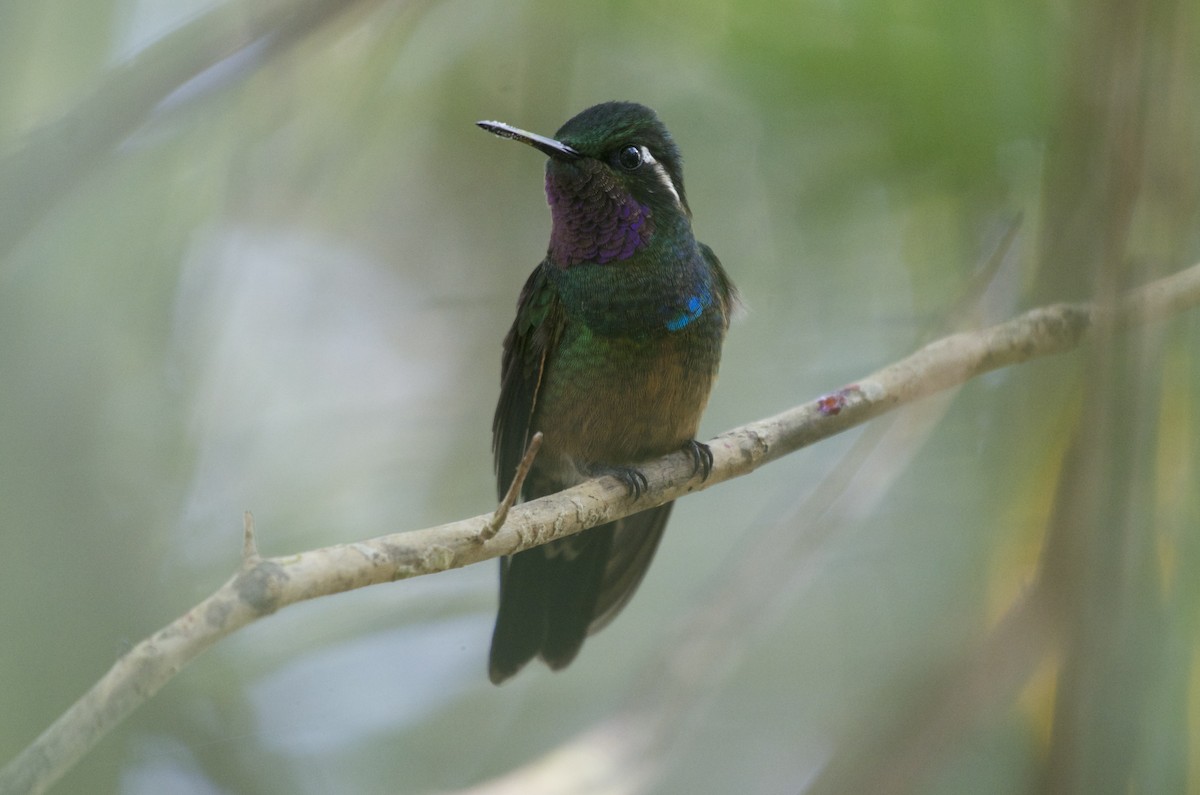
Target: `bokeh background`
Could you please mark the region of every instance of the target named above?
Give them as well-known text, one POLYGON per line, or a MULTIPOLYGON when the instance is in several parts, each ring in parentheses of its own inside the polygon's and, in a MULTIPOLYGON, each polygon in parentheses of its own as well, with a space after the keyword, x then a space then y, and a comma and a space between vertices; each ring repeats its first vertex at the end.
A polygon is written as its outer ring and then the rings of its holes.
MULTIPOLYGON (((656 108, 681 145, 697 235, 719 253, 747 305, 730 336, 702 436, 768 415, 852 382, 947 329, 997 321, 1040 303, 1099 297, 1200 261, 1200 7, 1193 0, 665 2, 9 0, 0 13, 0 764, 19 752, 132 645, 216 589, 239 565, 242 510, 254 511, 263 554, 276 555, 469 517, 494 507, 489 441, 502 341, 524 278, 544 252, 549 229, 539 154, 476 130, 474 120, 497 118, 545 134, 593 102, 631 98, 656 108)), ((297 605, 253 625, 208 651, 85 757, 54 793, 395 793, 1200 792, 1198 381, 1199 320, 1195 312, 1066 355, 1008 369, 681 502, 639 596, 562 674, 535 665, 499 689, 484 674, 497 582, 493 563, 297 605)))

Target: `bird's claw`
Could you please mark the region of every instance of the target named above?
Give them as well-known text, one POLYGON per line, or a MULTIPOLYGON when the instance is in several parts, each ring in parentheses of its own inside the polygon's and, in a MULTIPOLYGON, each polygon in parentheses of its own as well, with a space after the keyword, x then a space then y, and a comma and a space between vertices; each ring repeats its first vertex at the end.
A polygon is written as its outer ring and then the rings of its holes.
POLYGON ((620 481, 626 488, 632 499, 636 501, 648 489, 648 482, 644 474, 638 468, 627 466, 619 466, 617 467, 607 467, 600 473, 611 475, 620 481))
POLYGON ((707 480, 713 468, 713 454, 709 446, 694 439, 685 442, 682 449, 691 461, 693 465, 693 475, 701 474, 701 481, 707 480))

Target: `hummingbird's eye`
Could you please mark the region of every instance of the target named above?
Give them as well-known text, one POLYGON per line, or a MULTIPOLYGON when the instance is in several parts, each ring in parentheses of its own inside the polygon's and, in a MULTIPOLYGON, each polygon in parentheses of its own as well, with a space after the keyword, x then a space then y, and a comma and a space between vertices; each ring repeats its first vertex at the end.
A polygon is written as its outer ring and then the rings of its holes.
POLYGON ((643 162, 643 156, 640 148, 633 145, 629 145, 620 149, 617 154, 617 162, 623 169, 631 171, 637 169, 643 162))

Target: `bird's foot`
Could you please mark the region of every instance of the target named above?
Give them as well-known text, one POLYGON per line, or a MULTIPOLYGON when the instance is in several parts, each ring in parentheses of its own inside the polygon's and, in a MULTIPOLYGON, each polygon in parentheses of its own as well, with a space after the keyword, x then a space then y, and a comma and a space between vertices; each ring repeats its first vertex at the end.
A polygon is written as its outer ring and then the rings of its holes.
POLYGON ((611 475, 620 481, 626 488, 632 499, 636 501, 649 486, 646 477, 639 469, 629 466, 607 466, 597 469, 593 474, 598 475, 611 475))
POLYGON ((713 455, 709 446, 694 439, 690 439, 683 444, 682 449, 691 461, 693 465, 693 475, 701 474, 701 481, 707 480, 712 471, 713 463, 713 455))

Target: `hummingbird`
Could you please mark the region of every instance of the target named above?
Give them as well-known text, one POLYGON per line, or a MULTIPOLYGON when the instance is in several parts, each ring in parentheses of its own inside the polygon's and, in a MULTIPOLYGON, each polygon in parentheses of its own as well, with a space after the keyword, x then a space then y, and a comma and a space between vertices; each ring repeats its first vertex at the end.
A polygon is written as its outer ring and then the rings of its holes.
MULTIPOLYGON (((518 301, 516 318, 503 343, 500 395, 493 422, 493 449, 500 499, 507 493, 532 435, 540 431, 544 441, 522 487, 522 499, 536 499, 606 473, 618 477, 636 500, 647 483, 636 465, 683 448, 703 478, 712 470, 712 452, 694 436, 714 382, 736 292, 714 252, 694 237, 682 175, 680 150, 653 110, 632 102, 606 102, 581 111, 549 138, 491 120, 477 125, 495 135, 527 144, 546 155, 545 190, 553 221, 547 255, 526 280, 518 301)), ((500 559, 500 601, 489 655, 489 679, 499 685, 537 655, 554 671, 569 665, 588 636, 606 626, 630 600, 651 562, 673 505, 669 503, 500 559)))

